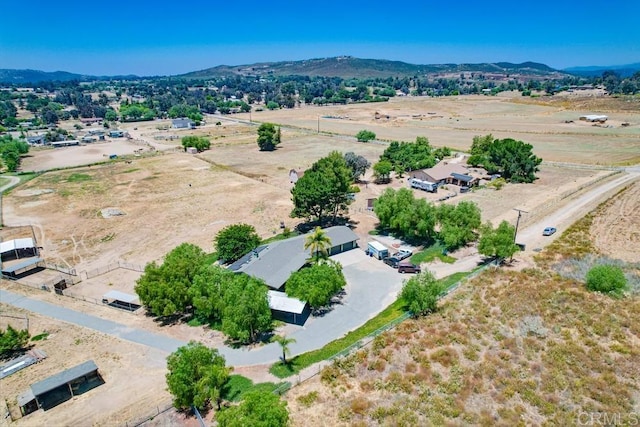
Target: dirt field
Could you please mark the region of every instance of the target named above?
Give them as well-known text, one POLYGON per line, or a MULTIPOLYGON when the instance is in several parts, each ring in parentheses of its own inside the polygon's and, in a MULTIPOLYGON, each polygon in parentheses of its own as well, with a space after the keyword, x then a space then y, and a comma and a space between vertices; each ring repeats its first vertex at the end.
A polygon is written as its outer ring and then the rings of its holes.
MULTIPOLYGON (((335 150, 363 155, 374 164, 386 145, 357 143, 353 138, 336 135, 316 134, 304 129, 284 128, 282 145, 274 152, 259 152, 255 140, 256 126, 237 122, 210 116, 206 127, 189 132, 166 129, 167 121, 123 125, 131 134, 135 142, 121 140, 88 146, 33 151, 23 164, 25 170, 56 168, 103 160, 105 154, 119 154, 120 160, 106 164, 45 173, 4 195, 2 239, 31 237, 31 227, 46 260, 82 272, 120 261, 142 266, 161 257, 183 241, 193 243, 210 252, 216 232, 229 224, 244 222, 254 225, 263 238, 278 232, 281 220, 291 229, 298 221, 288 217, 291 210, 289 169, 306 169, 319 158, 335 150), (196 156, 174 151, 180 137, 191 133, 211 137, 212 149, 196 156), (142 147, 147 147, 140 158, 133 153, 142 147)), ((445 99, 397 99, 389 103, 257 112, 252 113, 252 120, 270 120, 315 130, 319 116, 343 117, 338 119, 320 118, 321 131, 352 134, 364 128, 375 130, 379 138, 408 140, 425 134, 433 145, 467 149, 474 135, 490 133, 497 137, 513 137, 534 144, 535 152, 546 160, 603 163, 639 161, 640 157, 640 118, 636 112, 608 111, 614 128, 599 128, 577 121, 577 115, 595 112, 570 110, 559 106, 516 104, 499 97, 465 97, 445 99), (628 120, 632 125, 623 129, 616 124, 628 120), (376 110, 390 119, 374 119, 376 110), (606 145, 607 158, 603 161, 602 150, 606 145)), ((108 383, 45 414, 48 424, 114 424, 146 415, 168 398, 164 383, 164 357, 136 345, 32 315, 32 336, 40 330, 56 331, 42 345, 51 346, 51 356, 27 374, 18 374, 6 388, 3 380, 1 393, 13 396, 38 376, 94 358, 108 383), (132 371, 140 375, 140 383, 126 380, 132 371)), ((520 225, 527 226, 556 208, 563 199, 580 187, 607 177, 610 171, 542 165, 539 181, 530 185, 509 185, 500 191, 480 190, 452 198, 448 203, 473 199, 483 210, 483 221, 515 220, 514 206, 530 212, 520 225)), ((147 317, 3 282, 3 287, 124 324, 166 334, 186 341, 193 338, 215 347, 222 338, 219 333, 185 325, 162 327, 147 317)), ((628 200, 611 208, 617 220, 603 218, 596 235, 602 235, 600 246, 614 251, 610 254, 624 258, 623 249, 639 239, 628 230, 636 228, 640 196, 637 183, 628 200)), ((119 269, 82 282, 67 291, 88 301, 98 301, 110 289, 131 293, 139 272, 119 269)), ((363 243, 377 220, 366 208, 366 199, 377 197, 388 185, 363 184, 349 212, 363 243)), ((45 415, 38 412, 23 421, 24 425, 42 425, 45 415)), ((270 380, 261 369, 238 372, 256 379, 270 380)), ((389 185, 397 189, 407 184, 397 178, 389 185)), ((418 197, 434 198, 431 194, 416 191, 418 197)), ((304 389, 290 397, 292 402, 304 389)))
POLYGON ((640 182, 636 182, 633 186, 624 192, 623 196, 616 199, 607 209, 605 214, 594 219, 591 231, 594 243, 598 250, 607 256, 631 262, 640 263, 640 182))
MULTIPOLYGON (((316 131, 319 125, 321 131, 352 135, 363 129, 373 130, 380 140, 413 140, 417 136, 427 136, 433 146, 447 146, 458 149, 469 149, 474 135, 492 134, 498 138, 511 138, 518 139, 533 145, 535 154, 546 160, 596 164, 606 164, 619 163, 632 164, 640 162, 640 108, 622 110, 615 102, 608 104, 583 103, 581 98, 568 100, 564 98, 556 103, 521 103, 518 96, 514 101, 506 97, 463 96, 440 98, 392 98, 388 103, 356 104, 341 106, 309 107, 290 110, 265 111, 252 113, 253 120, 283 123, 316 131), (580 115, 602 112, 582 108, 608 108, 609 121, 602 127, 578 120, 580 115), (621 127, 622 123, 630 123, 628 127, 621 127)), ((248 114, 241 114, 237 116, 248 120, 248 114)))

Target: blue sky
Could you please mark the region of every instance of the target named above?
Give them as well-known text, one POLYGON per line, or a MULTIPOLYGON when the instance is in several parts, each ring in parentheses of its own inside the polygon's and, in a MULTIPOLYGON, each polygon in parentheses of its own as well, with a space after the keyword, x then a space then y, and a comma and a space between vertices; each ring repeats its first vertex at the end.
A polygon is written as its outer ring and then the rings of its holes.
POLYGON ((59 2, 39 0, 26 3, 9 0, 3 5, 0 26, 0 68, 25 68, 99 75, 129 74, 148 75, 173 75, 221 65, 236 65, 267 61, 294 60, 344 55, 366 58, 399 60, 416 64, 536 61, 557 68, 591 65, 616 65, 640 62, 640 0, 613 0, 606 2, 592 0, 488 1, 441 0, 407 1, 247 1, 229 0, 225 2, 197 0, 167 3, 163 2, 114 0, 103 2, 64 0, 59 2))

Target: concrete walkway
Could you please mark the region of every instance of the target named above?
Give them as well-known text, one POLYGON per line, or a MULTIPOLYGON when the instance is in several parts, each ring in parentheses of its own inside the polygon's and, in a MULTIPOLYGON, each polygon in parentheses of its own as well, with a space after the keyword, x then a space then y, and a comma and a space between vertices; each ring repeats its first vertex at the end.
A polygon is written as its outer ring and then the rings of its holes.
POLYGON ((16 176, 12 176, 0 175, 0 177, 5 178, 10 180, 10 182, 0 187, 0 194, 13 187, 20 183, 20 179, 16 176))

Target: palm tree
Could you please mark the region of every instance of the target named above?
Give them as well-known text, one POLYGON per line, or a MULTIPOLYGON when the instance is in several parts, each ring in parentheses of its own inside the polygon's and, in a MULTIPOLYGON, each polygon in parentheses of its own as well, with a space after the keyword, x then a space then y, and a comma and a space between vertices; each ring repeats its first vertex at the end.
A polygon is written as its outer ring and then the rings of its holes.
POLYGON ((296 343, 296 340, 293 338, 288 338, 284 336, 275 335, 271 340, 272 342, 276 342, 281 346, 282 350, 282 358, 283 364, 287 365, 286 355, 290 353, 289 344, 296 343))
POLYGON ((306 249, 310 249, 311 253, 313 254, 312 259, 317 263, 320 258, 327 258, 328 254, 327 249, 331 247, 331 240, 322 229, 318 225, 315 229, 313 233, 309 234, 306 240, 304 247, 306 249))

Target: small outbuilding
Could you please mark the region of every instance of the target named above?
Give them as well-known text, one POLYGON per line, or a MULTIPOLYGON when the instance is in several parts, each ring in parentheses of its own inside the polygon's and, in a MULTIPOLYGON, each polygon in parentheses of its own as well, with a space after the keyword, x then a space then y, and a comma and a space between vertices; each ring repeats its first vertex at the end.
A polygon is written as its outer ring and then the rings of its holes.
POLYGON ((593 122, 605 123, 608 119, 608 116, 604 115, 598 115, 592 114, 590 115, 586 115, 580 116, 580 120, 584 121, 593 122))
POLYGON ((307 303, 298 299, 287 296, 286 293, 272 290, 268 290, 268 296, 269 305, 274 319, 297 325, 303 325, 306 321, 311 311, 307 303))
POLYGON ((195 127, 195 123, 191 120, 187 118, 178 118, 172 120, 172 127, 175 129, 192 129, 195 127))
POLYGON ((19 263, 7 266, 3 264, 2 267, 2 276, 7 278, 14 279, 18 279, 26 276, 43 270, 46 268, 46 264, 44 260, 36 257, 37 258, 31 258, 19 263))
POLYGON ((135 311, 141 307, 141 305, 138 296, 136 295, 129 294, 115 290, 112 290, 103 295, 102 302, 110 306, 130 311, 135 311))
POLYGON ((98 372, 98 368, 93 360, 88 361, 68 369, 31 385, 29 389, 18 396, 17 401, 23 416, 27 415, 39 409, 48 410, 70 399, 75 396, 82 394, 100 385, 104 384, 104 381, 98 372))
POLYGON ((27 257, 38 256, 38 248, 36 247, 32 238, 21 238, 2 242, 0 244, 0 252, 1 260, 4 261, 12 259, 17 259, 27 257))
POLYGON ((187 153, 190 154, 197 154, 198 152, 197 148, 193 147, 187 147, 186 150, 187 153))

